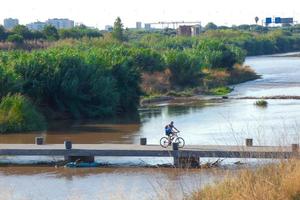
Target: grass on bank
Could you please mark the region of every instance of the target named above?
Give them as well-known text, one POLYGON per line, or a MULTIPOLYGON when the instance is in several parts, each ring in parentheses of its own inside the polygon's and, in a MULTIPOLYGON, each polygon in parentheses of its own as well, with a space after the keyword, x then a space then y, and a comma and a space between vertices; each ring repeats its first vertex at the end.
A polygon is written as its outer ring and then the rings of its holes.
POLYGON ((46 126, 45 117, 40 113, 38 111, 29 99, 20 94, 16 94, 14 95, 8 95, 2 98, 0 104, 0 133, 10 132, 31 131, 44 130, 46 126))
POLYGON ((300 160, 290 160, 288 161, 283 161, 279 164, 271 164, 263 167, 257 170, 252 170, 248 169, 244 170, 236 177, 230 177, 224 181, 215 185, 205 187, 203 190, 194 193, 190 199, 191 200, 241 200, 245 199, 254 200, 300 200, 300 160))
POLYGON ((226 86, 224 86, 220 87, 214 88, 209 91, 209 93, 213 95, 217 95, 220 96, 229 94, 232 90, 233 91, 234 90, 226 86))

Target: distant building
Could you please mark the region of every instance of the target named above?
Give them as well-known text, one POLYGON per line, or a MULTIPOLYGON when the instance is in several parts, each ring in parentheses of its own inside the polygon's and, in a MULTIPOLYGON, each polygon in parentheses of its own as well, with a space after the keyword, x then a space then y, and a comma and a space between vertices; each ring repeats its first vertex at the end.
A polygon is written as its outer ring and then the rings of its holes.
POLYGON ((18 19, 8 18, 6 19, 4 19, 4 28, 10 30, 14 28, 15 26, 19 25, 19 20, 18 19))
POLYGON ((200 35, 201 31, 201 25, 196 25, 191 27, 192 36, 195 36, 200 35))
POLYGON ((106 25, 105 28, 105 30, 109 32, 113 31, 113 27, 110 25, 106 25))
POLYGON ((151 30, 151 24, 147 23, 145 25, 145 30, 151 30))
POLYGON ((182 25, 184 26, 179 26, 179 28, 177 30, 177 35, 184 36, 195 36, 200 35, 201 29, 201 25, 196 25, 192 26, 182 25))
POLYGON ((181 36, 192 36, 192 26, 182 25, 184 26, 179 26, 179 28, 177 30, 177 34, 181 36))
POLYGON ((37 21, 39 22, 34 22, 26 25, 28 29, 37 31, 41 31, 43 30, 46 25, 47 27, 47 23, 43 22, 41 22, 37 21))
POLYGON ((51 25, 57 28, 58 29, 70 29, 74 27, 74 22, 73 20, 65 19, 61 19, 55 18, 53 19, 48 19, 46 22, 46 24, 51 25))
POLYGON ((142 29, 142 22, 136 22, 136 29, 142 29))

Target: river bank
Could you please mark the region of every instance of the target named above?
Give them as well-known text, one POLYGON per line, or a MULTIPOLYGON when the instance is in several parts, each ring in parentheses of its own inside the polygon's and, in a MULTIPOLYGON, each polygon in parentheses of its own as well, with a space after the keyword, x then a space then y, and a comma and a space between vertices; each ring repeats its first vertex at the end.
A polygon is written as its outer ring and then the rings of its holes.
MULTIPOLYGON (((197 102, 206 102, 210 100, 214 101, 218 101, 226 99, 233 99, 250 100, 261 99, 272 100, 276 99, 278 100, 291 99, 298 100, 300 97, 296 92, 291 95, 287 95, 283 94, 278 95, 270 93, 271 94, 251 95, 243 95, 242 97, 238 97, 235 95, 241 92, 239 91, 235 91, 236 85, 240 84, 244 85, 243 83, 250 81, 251 83, 260 81, 254 81, 265 77, 259 75, 264 73, 264 71, 256 73, 258 74, 254 73, 249 76, 253 78, 247 79, 240 79, 240 81, 233 85, 223 86, 228 88, 227 92, 221 93, 218 95, 202 88, 189 89, 185 90, 181 90, 172 93, 176 95, 158 95, 147 97, 141 99, 140 104, 142 107, 153 106, 162 104, 166 103, 175 105, 178 104, 182 104, 185 102, 189 104, 197 102)), ((252 59, 269 57, 274 58, 293 58, 297 59, 300 55, 300 52, 289 52, 291 53, 286 53, 270 55, 261 56, 253 57, 248 57, 248 59, 252 59)), ((294 79, 291 80, 294 81, 294 79)))
MULTIPOLYGON (((170 90, 163 94, 156 93, 155 95, 149 95, 145 96, 140 100, 140 104, 142 107, 149 106, 166 102, 182 102, 186 101, 188 103, 195 100, 208 100, 217 96, 227 98, 226 96, 234 90, 234 85, 243 83, 261 78, 251 67, 247 66, 241 66, 239 65, 234 67, 234 69, 230 71, 224 71, 223 69, 211 71, 205 69, 206 77, 201 80, 200 86, 192 88, 179 88, 174 90, 170 90)), ((152 88, 156 86, 152 86, 152 88)))

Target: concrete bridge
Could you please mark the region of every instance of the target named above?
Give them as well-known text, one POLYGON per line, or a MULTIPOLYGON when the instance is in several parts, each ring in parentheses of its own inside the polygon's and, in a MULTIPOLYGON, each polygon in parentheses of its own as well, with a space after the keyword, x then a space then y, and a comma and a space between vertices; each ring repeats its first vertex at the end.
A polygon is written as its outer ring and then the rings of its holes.
POLYGON ((284 159, 299 156, 299 144, 294 144, 290 146, 253 146, 252 139, 247 139, 245 146, 210 145, 188 145, 181 149, 177 149, 175 144, 173 147, 163 148, 158 145, 146 145, 146 140, 143 138, 140 145, 136 144, 73 144, 67 140, 64 144, 43 144, 43 138, 36 138, 36 144, 0 144, 0 155, 17 156, 64 156, 66 161, 74 161, 78 159, 87 162, 93 162, 95 156, 99 156, 103 157, 107 156, 114 157, 174 157, 174 165, 178 167, 186 167, 199 165, 200 158, 206 157, 229 158, 263 158, 284 159))

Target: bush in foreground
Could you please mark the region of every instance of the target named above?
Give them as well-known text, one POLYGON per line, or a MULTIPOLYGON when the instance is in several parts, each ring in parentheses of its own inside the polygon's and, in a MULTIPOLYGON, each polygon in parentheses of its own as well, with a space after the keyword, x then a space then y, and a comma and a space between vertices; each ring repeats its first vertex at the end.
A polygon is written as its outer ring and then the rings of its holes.
POLYGON ((29 99, 19 94, 14 95, 8 95, 2 98, 0 105, 0 133, 9 132, 31 131, 44 130, 46 125, 44 117, 36 110, 35 106, 31 103, 29 99))
POLYGON ((286 162, 284 160, 282 163, 278 164, 269 165, 261 168, 255 171, 249 170, 245 170, 240 173, 237 177, 227 179, 223 182, 213 186, 209 186, 200 191, 194 193, 190 199, 193 200, 207 200, 205 199, 214 200, 241 200, 245 199, 258 200, 277 200, 281 199, 290 200, 300 200, 300 161, 296 160, 291 160, 286 162))

